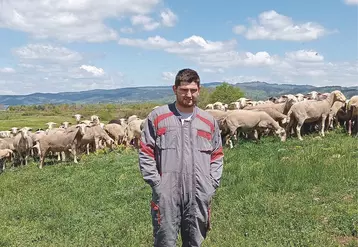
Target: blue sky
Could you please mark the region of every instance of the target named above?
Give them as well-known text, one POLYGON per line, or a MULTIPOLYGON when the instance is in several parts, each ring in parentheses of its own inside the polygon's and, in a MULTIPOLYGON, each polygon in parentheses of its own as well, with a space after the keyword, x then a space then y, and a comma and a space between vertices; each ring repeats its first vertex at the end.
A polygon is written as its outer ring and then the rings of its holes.
POLYGON ((194 1, 132 0, 101 1, 93 0, 0 0, 0 94, 27 94, 37 92, 56 92, 89 90, 97 88, 106 89, 134 86, 157 85, 172 85, 177 71, 183 68, 192 68, 198 71, 202 82, 227 81, 231 83, 255 81, 259 80, 274 83, 309 84, 318 86, 327 85, 353 86, 358 84, 358 0, 339 0, 317 1, 308 0, 292 1, 277 0, 265 1, 260 0, 242 1, 210 1, 198 0, 194 1))

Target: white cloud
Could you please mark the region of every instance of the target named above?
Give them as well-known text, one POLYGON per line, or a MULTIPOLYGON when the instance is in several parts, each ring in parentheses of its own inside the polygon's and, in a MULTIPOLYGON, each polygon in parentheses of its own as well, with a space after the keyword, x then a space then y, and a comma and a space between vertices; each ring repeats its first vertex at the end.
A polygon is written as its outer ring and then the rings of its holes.
POLYGON ((93 64, 82 55, 77 52, 64 47, 47 44, 30 44, 26 46, 14 49, 13 53, 19 62, 16 69, 16 73, 3 73, 0 79, 0 86, 11 85, 10 90, 17 94, 27 94, 37 92, 57 92, 70 91, 87 90, 99 88, 105 89, 118 88, 122 87, 126 83, 126 79, 124 75, 118 72, 114 72, 106 71, 102 68, 93 64))
POLYGON ((176 76, 176 74, 172 72, 163 72, 162 75, 162 79, 166 81, 174 81, 174 80, 176 76))
POLYGON ((9 67, 4 67, 6 68, 0 68, 0 73, 15 73, 15 70, 14 69, 9 67))
POLYGON ((123 45, 138 47, 145 49, 163 49, 169 53, 180 54, 201 54, 207 53, 220 52, 232 49, 236 44, 236 40, 224 41, 225 42, 217 41, 212 41, 206 40, 202 37, 194 35, 190 37, 179 42, 167 40, 159 36, 150 37, 146 40, 142 39, 138 39, 120 38, 118 44, 123 45))
POLYGON ((133 15, 146 15, 152 12, 156 6, 160 3, 160 0, 129 0, 106 1, 88 0, 68 1, 46 0, 2 0, 0 11, 0 27, 17 30, 29 33, 38 38, 54 38, 63 41, 71 42, 74 41, 100 42, 117 39, 118 35, 116 31, 105 24, 105 19, 114 18, 118 19, 133 15))
POLYGON ((268 76, 256 76, 250 75, 252 76, 243 75, 239 75, 241 76, 224 77, 223 76, 222 81, 229 82, 227 83, 233 84, 247 82, 252 82, 257 81, 266 82, 271 81, 271 78, 268 76))
MULTIPOLYGON (((198 36, 194 35, 181 41, 168 40, 160 36, 156 36, 145 39, 133 39, 123 38, 119 39, 119 44, 124 45, 138 47, 144 49, 158 50, 177 55, 182 58, 193 62, 203 68, 202 72, 212 74, 214 78, 221 79, 214 74, 233 74, 231 72, 239 69, 257 74, 256 76, 245 76, 238 79, 245 81, 248 80, 259 80, 264 79, 272 82, 299 83, 320 85, 330 82, 336 85, 354 85, 358 77, 357 64, 350 62, 344 66, 340 63, 330 63, 324 60, 324 55, 314 50, 299 50, 287 52, 281 56, 276 54, 271 54, 266 51, 251 52, 247 51, 236 51, 236 40, 222 41, 210 41, 198 36)), ((169 79, 169 74, 163 74, 163 78, 169 79)), ((231 78, 226 76, 226 79, 231 78)))
POLYGON ((120 32, 124 33, 129 34, 134 32, 133 28, 128 27, 124 27, 120 29, 120 32))
POLYGON ((228 68, 238 66, 262 66, 271 65, 277 62, 277 58, 264 51, 255 53, 247 52, 239 52, 235 51, 236 42, 235 40, 221 41, 210 41, 198 36, 194 35, 190 37, 178 42, 165 39, 159 36, 151 37, 145 40, 143 39, 137 39, 119 38, 119 44, 124 45, 138 47, 145 49, 154 49, 163 50, 169 53, 180 55, 187 59, 194 61, 198 64, 207 67, 207 66, 219 68, 228 68))
POLYGON ((176 23, 178 21, 178 17, 169 9, 165 9, 167 10, 162 11, 160 15, 161 16, 162 24, 165 26, 169 27, 173 27, 176 23))
POLYGON ((220 53, 220 52, 209 54, 203 54, 197 57, 193 56, 192 59, 200 65, 208 67, 208 66, 218 68, 224 68, 245 67, 261 67, 270 66, 275 64, 279 62, 278 58, 277 56, 273 56, 266 52, 267 51, 254 53, 248 52, 240 52, 232 50, 233 51, 229 51, 220 53))
MULTIPOLYGON (((0 88, 0 95, 12 95, 16 94, 14 91, 5 89, 6 88, 2 88, 1 90, 0 88)), ((0 80, 0 85, 2 85, 1 82, 0 80)))
POLYGON ((145 15, 136 15, 131 17, 131 21, 132 25, 137 26, 142 26, 144 30, 149 31, 151 31, 157 29, 160 25, 160 23, 159 22, 155 22, 152 18, 145 15))
POLYGON ((72 51, 64 47, 60 47, 47 44, 29 44, 27 45, 13 50, 18 57, 23 60, 39 60, 49 62, 79 62, 84 58, 78 52, 72 51))
POLYGON ((236 34, 241 34, 245 32, 246 31, 246 27, 243 25, 238 25, 233 27, 233 32, 236 34))
POLYGON ((222 68, 214 69, 216 68, 203 68, 203 69, 202 71, 206 73, 219 73, 221 74, 225 72, 222 68))
POLYGON ((259 15, 257 20, 251 20, 251 25, 247 29, 244 25, 239 25, 233 28, 233 32, 239 34, 243 33, 246 38, 250 40, 275 40, 298 41, 308 41, 315 40, 327 34, 332 32, 325 29, 324 27, 317 23, 311 22, 300 23, 298 22, 294 22, 291 17, 280 14, 273 10, 263 12, 259 15))
POLYGON ((358 5, 358 0, 344 0, 344 2, 348 5, 358 5))
POLYGON ((100 76, 104 75, 104 70, 102 68, 98 68, 94 66, 88 65, 82 65, 81 64, 80 69, 82 69, 88 72, 93 74, 95 76, 100 76))
POLYGON ((300 50, 292 52, 287 52, 286 55, 287 58, 295 61, 302 62, 319 62, 324 60, 324 57, 317 52, 312 50, 308 51, 304 50, 300 50))

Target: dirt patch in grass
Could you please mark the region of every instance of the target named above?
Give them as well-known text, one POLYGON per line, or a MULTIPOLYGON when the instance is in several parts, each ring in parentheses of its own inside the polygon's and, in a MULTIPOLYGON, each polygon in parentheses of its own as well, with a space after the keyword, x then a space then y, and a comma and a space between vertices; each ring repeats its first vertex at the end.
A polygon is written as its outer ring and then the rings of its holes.
POLYGON ((345 201, 351 202, 353 199, 353 195, 345 195, 343 198, 344 202, 345 201))
POLYGON ((358 238, 353 236, 339 236, 341 237, 337 237, 336 239, 340 246, 358 246, 358 238))

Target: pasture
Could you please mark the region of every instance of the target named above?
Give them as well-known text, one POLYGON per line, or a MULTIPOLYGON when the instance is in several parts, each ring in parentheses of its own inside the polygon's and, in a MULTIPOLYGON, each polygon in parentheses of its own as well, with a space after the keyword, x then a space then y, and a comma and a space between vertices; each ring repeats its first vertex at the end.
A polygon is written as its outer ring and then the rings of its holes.
MULTIPOLYGON (((224 168, 221 184, 213 200, 212 219, 212 229, 203 245, 208 247, 255 246, 358 246, 357 238, 358 224, 357 190, 358 182, 358 150, 357 139, 349 137, 339 129, 328 133, 323 139, 316 134, 306 136, 302 142, 293 137, 283 144, 276 138, 264 137, 259 144, 251 142, 242 142, 232 150, 225 149, 224 168)), ((101 151, 83 156, 79 164, 67 163, 56 163, 46 166, 41 170, 37 168, 38 163, 31 163, 26 167, 8 169, 0 175, 0 246, 152 246, 152 233, 150 213, 150 203, 151 191, 141 177, 138 166, 138 157, 135 150, 119 148, 111 152, 101 151)), ((10 124, 1 121, 1 125, 8 125, 29 123, 24 117, 10 124)), ((39 123, 47 122, 43 118, 35 120, 39 123)), ((33 127, 40 127, 34 122, 33 127)))

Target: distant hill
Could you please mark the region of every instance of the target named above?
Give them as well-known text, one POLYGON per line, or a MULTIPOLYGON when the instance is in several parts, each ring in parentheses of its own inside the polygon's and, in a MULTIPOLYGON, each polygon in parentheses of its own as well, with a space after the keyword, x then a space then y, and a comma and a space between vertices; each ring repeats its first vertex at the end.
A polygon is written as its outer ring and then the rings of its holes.
MULTIPOLYGON (((100 89, 76 92, 46 93, 37 93, 26 95, 0 95, 0 104, 5 105, 34 105, 49 103, 57 104, 88 103, 132 103, 150 101, 155 101, 168 102, 175 99, 174 98, 171 86, 150 86, 146 87, 132 87, 106 90, 100 89)), ((285 94, 307 93, 311 91, 326 92, 330 92, 334 90, 339 90, 343 92, 347 98, 358 94, 358 87, 347 87, 335 86, 317 87, 310 85, 276 84, 256 81, 254 82, 247 82, 234 84, 235 87, 239 87, 245 92, 245 96, 255 100, 266 99, 271 96, 275 96, 285 94)), ((203 87, 214 88, 223 82, 211 82, 209 83, 203 83, 203 87)))

